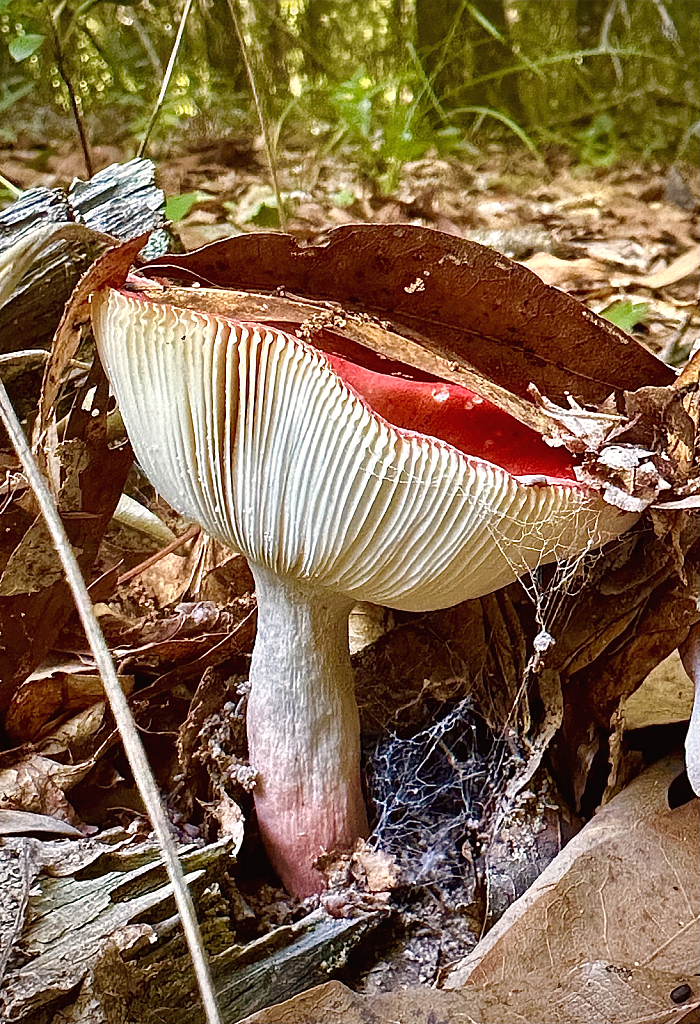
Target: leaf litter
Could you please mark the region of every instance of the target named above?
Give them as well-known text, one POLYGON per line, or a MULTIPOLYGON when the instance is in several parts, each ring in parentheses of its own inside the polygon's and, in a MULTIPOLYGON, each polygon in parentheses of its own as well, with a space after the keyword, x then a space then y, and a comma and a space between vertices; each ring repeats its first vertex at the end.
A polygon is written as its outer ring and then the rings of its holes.
MULTIPOLYGON (((448 964, 475 944, 485 926, 530 887, 537 875, 579 829, 605 788, 601 780, 614 709, 682 639, 698 614, 690 595, 697 582, 698 534, 692 516, 660 528, 665 547, 646 529, 621 539, 611 561, 580 566, 563 579, 540 572, 532 597, 518 583, 499 595, 428 616, 393 615, 393 627, 354 656, 368 765, 410 770, 412 752, 433 758, 417 803, 392 808, 397 821, 384 891, 393 922, 382 973, 372 975, 371 957, 360 957, 350 975, 368 991, 389 991, 407 979, 406 962, 416 963, 415 981, 442 986, 448 964), (557 641, 532 672, 531 647, 541 619, 557 641), (393 873, 401 844, 408 849, 399 881, 393 873), (440 823, 447 825, 440 842, 421 846, 440 823), (471 910, 459 893, 472 894, 471 910), (542 839, 531 845, 535 826, 542 839)), ((291 921, 304 913, 250 868, 255 862, 243 722, 247 660, 254 636, 254 605, 244 567, 223 550, 203 554, 195 540, 196 553, 168 556, 102 597, 101 618, 132 699, 182 840, 197 846, 227 832, 240 845, 242 820, 248 818, 234 905, 240 937, 263 933, 276 912, 291 921)), ((682 362, 692 343, 693 325, 685 323, 693 237, 686 214, 667 217, 672 242, 659 242, 658 221, 639 198, 644 184, 633 172, 585 191, 580 184, 555 180, 532 197, 501 198, 501 185, 470 182, 470 226, 447 188, 416 185, 431 180, 430 160, 406 171, 407 182, 393 203, 360 193, 363 219, 449 228, 454 238, 475 236, 492 216, 494 237, 509 254, 525 258, 542 239, 555 250, 539 257, 540 274, 569 272, 558 280, 600 311, 618 295, 643 296, 651 311, 642 339, 682 362), (585 234, 604 240, 633 222, 649 232, 630 264, 630 249, 586 247, 585 234), (532 219, 545 225, 537 236, 515 230, 532 219), (677 255, 682 262, 658 281, 648 279, 672 266, 677 255), (666 303, 662 317, 655 319, 656 302, 666 303)), ((12 687, 16 720, 22 688, 32 717, 31 673, 49 654, 62 688, 57 713, 16 733, 23 746, 4 752, 3 767, 27 780, 7 789, 49 817, 89 821, 96 828, 144 826, 107 712, 90 703, 76 714, 61 666, 78 657, 86 681, 92 664, 79 630, 67 615, 32 670, 12 687), (37 738, 56 744, 47 760, 36 745, 37 738), (73 723, 75 729, 55 736, 49 730, 73 723)), ((571 446, 583 439, 595 481, 646 504, 662 501, 666 491, 692 499, 696 468, 687 420, 697 429, 697 380, 670 396, 667 378, 609 410, 606 394, 577 396, 587 414, 574 431, 571 410, 560 407, 557 429, 571 446), (660 455, 672 452, 671 466, 659 466, 660 455)), ((148 551, 110 526, 93 566, 93 576, 136 569, 148 551)), ((361 887, 372 893, 372 870, 342 867, 343 883, 325 897, 330 915, 370 911, 361 887)), ((365 313, 418 342, 426 339, 409 307, 384 309, 371 298, 350 303, 341 295, 341 318, 365 313)), ((332 215, 321 193, 314 208, 300 206, 291 231, 307 242, 326 241, 329 224, 356 221, 352 205, 332 215)), ((609 970, 599 961, 572 974, 572 992, 619 981, 624 968, 609 970)), ((188 528, 146 488, 139 496, 180 535, 188 528)), ((241 181, 197 181, 196 160, 186 179, 220 197, 241 181)), ((22 542, 28 519, 11 498, 4 513, 22 542)), ((493 382, 527 395, 526 376, 505 366, 506 376, 493 382)), ((74 352, 72 340, 52 362, 52 382, 74 352)), ((227 210, 212 204, 216 220, 208 226, 228 234, 227 210)), ((197 230, 197 205, 179 223, 183 237, 197 230)), ((512 265, 490 256, 493 271, 515 275, 512 265)), ((44 397, 44 424, 56 398, 54 383, 44 397)), ((566 399, 562 382, 544 397, 566 399)), ((655 991, 669 979, 650 973, 655 991)), ((425 292, 406 292, 400 280, 405 303, 425 292)), ((530 1012, 520 991, 517 1012, 530 1012)), ((328 299, 313 289, 303 300, 328 299)), ((386 856, 374 844, 367 856, 386 856)), ((614 337, 596 318, 590 324, 614 337)))

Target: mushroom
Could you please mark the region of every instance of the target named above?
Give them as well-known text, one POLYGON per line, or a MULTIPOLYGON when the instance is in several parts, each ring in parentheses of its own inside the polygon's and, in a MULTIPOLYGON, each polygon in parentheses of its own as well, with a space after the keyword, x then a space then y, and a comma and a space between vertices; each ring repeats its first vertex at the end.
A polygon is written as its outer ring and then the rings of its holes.
POLYGON ((303 897, 324 887, 314 862, 323 851, 350 847, 369 831, 361 784, 359 723, 347 637, 349 612, 356 601, 367 601, 413 612, 439 609, 494 591, 538 565, 601 545, 627 529, 637 518, 608 505, 576 481, 572 458, 473 392, 435 379, 406 379, 370 370, 336 353, 329 355, 283 330, 159 302, 133 288, 105 289, 93 295, 93 319, 98 348, 139 463, 169 504, 248 559, 256 582, 258 629, 251 665, 247 727, 251 762, 258 775, 254 795, 261 836, 275 870, 288 890, 303 897))
POLYGON ((695 688, 694 702, 685 742, 685 757, 687 774, 692 790, 696 795, 700 797, 700 623, 697 623, 691 630, 688 636, 680 648, 680 652, 683 665, 695 688))

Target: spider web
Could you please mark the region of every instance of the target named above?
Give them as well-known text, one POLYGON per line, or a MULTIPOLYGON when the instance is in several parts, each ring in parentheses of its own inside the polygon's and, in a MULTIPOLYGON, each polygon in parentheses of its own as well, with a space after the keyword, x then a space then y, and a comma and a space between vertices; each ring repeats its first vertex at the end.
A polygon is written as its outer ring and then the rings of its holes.
POLYGON ((535 772, 548 742, 526 734, 521 723, 530 721, 526 695, 534 677, 541 671, 546 653, 556 642, 570 614, 571 600, 584 589, 603 553, 591 543, 583 552, 529 570, 508 560, 532 606, 537 629, 510 710, 494 732, 487 724, 472 695, 443 706, 434 723, 409 738, 387 733, 366 755, 367 787, 376 815, 370 843, 395 857, 407 882, 437 888, 451 902, 468 902, 474 886, 474 855, 482 857, 515 806, 520 792, 535 772))

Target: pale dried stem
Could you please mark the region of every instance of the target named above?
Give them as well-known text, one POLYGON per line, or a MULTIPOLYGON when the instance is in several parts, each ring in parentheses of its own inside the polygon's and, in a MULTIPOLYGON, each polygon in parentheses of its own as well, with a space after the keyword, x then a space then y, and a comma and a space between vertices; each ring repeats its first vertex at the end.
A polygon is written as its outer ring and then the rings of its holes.
POLYGON ((208 1024, 220 1024, 220 1017, 210 973, 197 922, 194 906, 171 833, 166 813, 144 749, 125 696, 119 683, 110 653, 92 609, 92 603, 76 559, 53 500, 33 457, 4 386, 0 380, 0 416, 19 458, 55 545, 98 668, 135 779, 161 849, 192 960, 207 1018, 208 1024))

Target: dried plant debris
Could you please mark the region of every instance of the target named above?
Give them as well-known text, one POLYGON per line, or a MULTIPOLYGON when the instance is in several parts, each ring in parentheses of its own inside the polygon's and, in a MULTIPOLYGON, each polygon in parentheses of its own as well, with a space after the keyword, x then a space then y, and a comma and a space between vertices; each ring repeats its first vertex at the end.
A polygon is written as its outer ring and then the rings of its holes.
MULTIPOLYGON (((117 239, 125 240, 152 230, 162 240, 153 254, 164 250, 164 195, 155 185, 153 163, 145 160, 133 160, 105 168, 87 182, 75 180, 67 194, 61 189, 36 188, 28 190, 0 214, 0 265, 13 247, 28 241, 47 223, 58 226, 55 235, 24 271, 0 312, 0 353, 10 353, 19 349, 48 349, 63 308, 80 277, 97 257, 117 239), (63 238, 60 228, 68 224, 71 232, 63 238), (16 330, 16 323, 22 323, 21 341, 16 330)), ((13 366, 11 393, 16 408, 24 416, 34 412, 43 363, 24 359, 13 366)))
MULTIPOLYGON (((22 908, 16 944, 8 959, 2 992, 2 1019, 25 1021, 36 1019, 88 977, 89 982, 103 955, 106 937, 119 953, 154 948, 172 929, 173 902, 155 840, 147 839, 136 830, 103 832, 99 839, 41 841, 34 839, 5 839, 3 846, 3 869, 2 890, 17 891, 17 906, 22 908), (150 924, 131 922, 147 914, 150 924)), ((188 881, 202 892, 215 886, 232 844, 228 839, 205 848, 181 850, 188 881)), ((226 918, 218 922, 219 906, 210 922, 209 931, 228 928, 226 918)), ((88 1013, 82 1019, 103 1019, 88 1013)))
MULTIPOLYGON (((111 1020, 173 1021, 196 1019, 195 988, 166 877, 154 842, 136 828, 106 831, 97 839, 40 842, 36 839, 6 839, 0 855, 4 947, 6 970, 2 992, 2 1018, 29 1024, 37 1018, 98 1024, 111 1020)), ((260 922, 229 876, 235 840, 228 837, 212 845, 181 847, 184 868, 197 899, 224 1019, 232 1022, 264 1003, 322 980, 345 963, 353 948, 366 941, 382 918, 376 911, 350 920, 332 918, 321 909, 304 914, 250 941, 260 922)))
POLYGON ((592 819, 463 962, 444 974, 439 988, 407 988, 387 993, 355 994, 335 981, 247 1018, 247 1024, 373 1023, 380 1020, 438 1020, 453 1024, 469 1020, 498 1024, 504 1020, 529 1024, 537 1020, 560 1024, 643 1024, 673 1024, 690 1019, 700 1003, 697 974, 697 951, 699 939, 697 849, 699 840, 697 800, 669 809, 668 788, 682 769, 682 759, 675 755, 652 768, 592 819))

